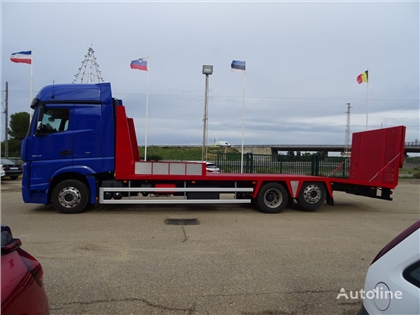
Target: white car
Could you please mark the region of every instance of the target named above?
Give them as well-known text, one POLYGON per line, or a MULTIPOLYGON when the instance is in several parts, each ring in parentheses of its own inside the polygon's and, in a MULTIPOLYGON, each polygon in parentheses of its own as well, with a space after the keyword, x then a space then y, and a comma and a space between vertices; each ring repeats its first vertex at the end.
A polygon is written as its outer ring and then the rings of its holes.
POLYGON ((418 220, 388 243, 377 255, 371 264, 367 272, 363 293, 363 304, 357 315, 371 315, 375 314, 382 315, 416 315, 420 314, 420 220, 418 220))
POLYGON ((3 165, 0 165, 0 177, 2 177, 6 175, 6 174, 3 168, 3 165))
POLYGON ((217 141, 215 144, 216 146, 221 147, 231 147, 231 144, 226 141, 217 141))
POLYGON ((215 164, 210 162, 206 162, 206 168, 207 172, 217 173, 221 172, 220 171, 219 167, 215 164))

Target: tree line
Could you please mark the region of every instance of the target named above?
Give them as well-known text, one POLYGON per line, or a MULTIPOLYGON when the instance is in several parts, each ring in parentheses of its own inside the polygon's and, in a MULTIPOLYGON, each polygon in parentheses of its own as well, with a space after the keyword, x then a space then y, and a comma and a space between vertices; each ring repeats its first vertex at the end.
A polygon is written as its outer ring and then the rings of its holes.
MULTIPOLYGON (((28 132, 30 121, 30 117, 29 113, 25 112, 19 112, 11 115, 9 125, 7 129, 8 139, 8 156, 13 157, 19 157, 20 155, 21 145, 22 141, 26 136, 28 132)), ((5 141, 1 141, 1 156, 5 158, 5 141)))

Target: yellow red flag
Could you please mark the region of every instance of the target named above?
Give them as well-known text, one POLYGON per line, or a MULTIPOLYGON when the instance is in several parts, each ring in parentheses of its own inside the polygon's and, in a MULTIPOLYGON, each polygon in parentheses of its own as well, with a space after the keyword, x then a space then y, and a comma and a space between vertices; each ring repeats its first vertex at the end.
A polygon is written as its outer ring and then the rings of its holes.
POLYGON ((361 74, 357 77, 357 82, 360 84, 364 82, 368 82, 368 70, 367 70, 361 74))

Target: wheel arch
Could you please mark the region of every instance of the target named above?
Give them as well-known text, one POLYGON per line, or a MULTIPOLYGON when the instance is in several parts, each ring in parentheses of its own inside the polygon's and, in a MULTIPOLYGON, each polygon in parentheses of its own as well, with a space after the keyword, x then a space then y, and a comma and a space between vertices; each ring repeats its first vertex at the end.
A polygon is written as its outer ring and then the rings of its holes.
POLYGON ((255 188, 253 194, 253 198, 257 198, 258 195, 261 188, 265 185, 271 183, 276 183, 282 185, 286 190, 289 196, 289 198, 293 198, 291 195, 291 191, 287 181, 283 180, 265 180, 261 181, 257 181, 259 182, 255 185, 255 188))
POLYGON ((333 198, 333 190, 329 181, 321 180, 314 178, 307 178, 309 179, 293 180, 286 181, 286 184, 291 198, 296 199, 299 195, 304 184, 311 182, 312 183, 319 183, 323 184, 326 189, 327 194, 327 198, 333 198))
POLYGON ((328 185, 326 181, 320 180, 306 180, 301 182, 297 191, 297 196, 296 200, 301 207, 308 211, 314 211, 320 207, 326 200, 332 200, 329 189, 331 189, 331 185, 328 185))
POLYGON ((281 181, 265 181, 261 186, 258 192, 256 203, 258 207, 262 212, 267 213, 280 213, 289 203, 290 198, 290 194, 286 185, 281 181))
POLYGON ((52 197, 52 193, 54 189, 57 185, 65 180, 77 180, 83 183, 87 188, 90 196, 89 201, 90 204, 94 204, 96 201, 96 179, 91 175, 86 175, 75 172, 64 172, 58 174, 54 177, 51 180, 48 192, 48 202, 51 203, 52 197))
POLYGON ((270 183, 277 183, 283 185, 288 193, 290 199, 297 199, 304 184, 308 182, 314 182, 321 183, 325 186, 327 194, 327 199, 333 199, 333 191, 331 183, 327 180, 314 177, 314 178, 291 179, 279 180, 268 180, 258 181, 254 188, 253 198, 257 197, 260 190, 265 184, 270 183))

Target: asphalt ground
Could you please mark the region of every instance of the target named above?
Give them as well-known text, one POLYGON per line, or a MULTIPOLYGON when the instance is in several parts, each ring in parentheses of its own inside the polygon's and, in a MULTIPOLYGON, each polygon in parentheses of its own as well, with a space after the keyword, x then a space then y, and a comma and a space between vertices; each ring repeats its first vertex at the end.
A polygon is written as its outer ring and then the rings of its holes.
POLYGON ((181 314, 296 315, 300 314, 321 315, 346 315, 357 314, 361 304, 360 300, 337 298, 342 288, 348 292, 362 290, 367 269, 379 250, 404 229, 420 217, 419 203, 420 185, 418 180, 401 181, 393 195, 393 202, 335 192, 335 206, 324 205, 314 213, 289 207, 279 214, 262 214, 249 205, 235 205, 161 206, 105 205, 84 213, 73 215, 59 214, 50 206, 23 203, 20 191, 21 182, 4 179, 1 183, 1 223, 11 226, 14 235, 22 240, 24 249, 37 258, 43 266, 45 287, 49 298, 51 315, 62 314, 181 314), (167 218, 178 219, 198 219, 199 225, 165 225, 167 218))

